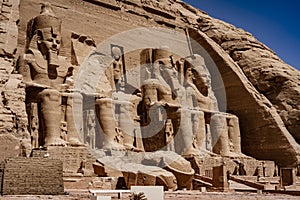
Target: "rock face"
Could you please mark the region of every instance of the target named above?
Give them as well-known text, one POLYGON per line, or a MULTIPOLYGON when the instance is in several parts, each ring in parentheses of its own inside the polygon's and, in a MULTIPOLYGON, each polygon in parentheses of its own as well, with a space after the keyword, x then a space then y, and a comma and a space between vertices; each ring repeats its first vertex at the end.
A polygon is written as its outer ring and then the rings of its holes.
MULTIPOLYGON (((22 76, 18 74, 14 74, 14 61, 16 53, 18 33, 18 29, 17 24, 19 20, 19 0, 13 0, 11 1, 0 1, 1 14, 0 39, 0 112, 0 134, 4 134, 1 140, 6 147, 12 144, 13 140, 13 151, 6 155, 14 156, 13 154, 17 155, 20 153, 12 153, 14 151, 18 151, 20 144, 18 144, 20 139, 28 137, 27 125, 28 125, 26 110, 24 102, 25 100, 25 88, 22 82, 22 76), (11 133, 11 137, 4 136, 11 133), (14 139, 10 138, 14 136, 14 139)), ((7 152, 7 149, 2 153, 7 152)))
POLYGON ((204 17, 198 20, 199 24, 199 29, 205 33, 209 37, 222 47, 239 66, 252 84, 260 93, 267 97, 269 101, 273 104, 288 130, 293 136, 299 144, 299 116, 300 118, 299 107, 300 103, 298 98, 300 93, 299 84, 300 76, 300 72, 282 61, 274 52, 256 40, 251 34, 220 21, 208 17, 204 17))
MULTIPOLYGON (((62 66, 62 56, 68 58, 63 63, 79 77, 75 82, 65 69, 62 80, 54 86, 36 79, 26 80, 26 71, 19 70, 19 61, 14 71, 14 62, 18 57, 16 53, 31 55, 37 60, 41 47, 29 52, 27 21, 39 14, 40 4, 34 0, 1 1, 1 9, 3 27, 0 36, 0 92, 0 133, 11 134, 25 142, 33 136, 33 119, 42 121, 45 141, 41 139, 36 143, 31 142, 34 147, 60 145, 81 146, 76 137, 68 138, 78 128, 93 149, 97 147, 122 150, 122 148, 137 151, 152 151, 163 148, 167 142, 167 149, 182 153, 186 156, 196 155, 198 150, 212 151, 223 156, 231 157, 242 156, 242 152, 257 159, 274 160, 279 166, 294 166, 299 164, 300 154, 299 142, 300 102, 300 72, 281 61, 275 53, 255 39, 251 34, 224 22, 217 20, 179 0, 57 0, 53 2, 53 11, 58 19, 62 19, 61 35, 63 39, 57 63, 45 56, 39 56, 40 60, 47 60, 50 67, 58 63, 62 66), (149 124, 146 118, 151 115, 156 117, 161 132, 151 139, 139 140, 139 135, 145 136, 152 129, 138 129, 149 124), (188 94, 192 91, 202 93, 196 105, 183 106, 182 92, 188 94), (192 53, 199 55, 198 68, 194 68, 192 81, 189 76, 185 77, 189 62, 187 57, 192 53), (138 65, 149 64, 154 68, 148 75, 145 67, 143 81, 147 80, 143 87, 138 87, 141 81, 136 78, 140 72, 135 71, 138 65), (176 81, 168 68, 159 71, 166 81, 162 81, 155 68, 155 63, 162 63, 179 74, 176 81), (70 88, 79 86, 81 93, 68 93, 66 89, 56 87, 61 83, 70 88), (175 139, 175 145, 170 142, 176 130, 186 137, 175 139), (160 44, 167 44, 173 51, 171 55, 162 50, 160 44), (106 108, 118 107, 117 120, 106 108), (162 112, 156 113, 152 110, 166 109, 166 121, 161 120, 162 112), (54 100, 48 96, 55 97, 55 117, 49 118, 49 113, 53 112, 54 100), (178 110, 184 113, 181 118, 182 126, 178 126, 178 110), (210 128, 211 123, 219 125, 224 123, 226 128, 210 128), (211 85, 203 81, 203 74, 211 79, 211 85), (164 28, 163 34, 149 30, 153 29, 164 28), (83 112, 83 116, 74 111, 79 107, 83 112), (188 32, 191 40, 179 35, 184 35, 188 32), (93 66, 87 71, 81 69, 85 66, 93 66), (85 118, 74 123, 73 118, 85 118), (129 124, 125 119, 134 118, 129 124), (125 93, 132 95, 129 101, 125 93), (60 108, 65 110, 62 118, 60 108), (153 88, 159 93, 155 97, 153 88), (172 37, 166 33, 169 31, 173 33, 172 37), (94 79, 102 71, 102 76, 94 79), (103 134, 99 137, 95 137, 99 132, 103 134), (49 123, 60 124, 54 127, 49 123), (14 74, 15 70, 22 74, 14 74), (134 46, 138 40, 139 46, 134 46), (135 132, 132 137, 129 132, 135 132), (152 41, 151 36, 157 39, 152 41), (41 84, 48 85, 42 88, 41 84), (126 73, 126 78, 121 77, 126 73), (27 106, 26 114, 25 97, 27 106), (87 104, 81 103, 92 101, 87 104)), ((41 15, 53 15, 46 7, 41 15)), ((46 61, 40 63, 47 65, 46 61)))

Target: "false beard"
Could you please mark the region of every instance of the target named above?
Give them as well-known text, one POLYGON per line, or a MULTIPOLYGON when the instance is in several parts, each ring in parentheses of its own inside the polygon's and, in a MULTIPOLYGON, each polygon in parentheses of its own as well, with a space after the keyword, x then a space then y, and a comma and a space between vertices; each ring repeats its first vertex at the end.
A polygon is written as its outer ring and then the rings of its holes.
POLYGON ((59 61, 57 52, 53 51, 50 50, 48 54, 48 62, 50 66, 59 66, 59 61))

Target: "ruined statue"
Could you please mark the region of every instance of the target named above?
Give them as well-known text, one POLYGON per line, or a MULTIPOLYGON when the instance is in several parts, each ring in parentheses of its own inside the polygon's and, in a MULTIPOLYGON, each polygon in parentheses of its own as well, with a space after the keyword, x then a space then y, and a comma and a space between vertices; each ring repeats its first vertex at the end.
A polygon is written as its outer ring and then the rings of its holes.
MULTIPOLYGON (((170 54, 167 48, 161 48, 159 49, 146 49, 141 52, 141 64, 145 67, 146 79, 142 83, 142 88, 143 106, 144 110, 142 119, 143 133, 144 141, 146 149, 151 151, 165 148, 165 147, 169 148, 171 144, 169 143, 173 140, 169 136, 174 137, 173 133, 170 136, 170 127, 176 127, 174 123, 176 119, 176 112, 180 106, 178 102, 173 98, 172 89, 171 87, 161 74, 161 66, 168 66, 172 69, 172 63, 171 59, 170 54), (152 138, 155 142, 155 147, 150 145, 153 143, 152 138), (166 129, 164 127, 167 125, 166 129)), ((176 133, 176 129, 171 131, 176 133)))
MULTIPOLYGON (((165 141, 168 151, 174 144, 174 148, 177 153, 186 157, 204 155, 213 155, 218 154, 223 156, 236 157, 241 156, 240 141, 240 133, 239 129, 238 118, 232 114, 219 112, 216 98, 212 90, 210 73, 207 69, 203 58, 199 55, 195 55, 184 58, 173 55, 168 48, 164 47, 159 49, 153 49, 148 59, 151 65, 146 65, 145 76, 147 78, 142 86, 143 100, 147 115, 144 116, 144 122, 151 121, 147 124, 152 125, 146 132, 157 131, 151 135, 159 135, 162 125, 165 136, 165 141), (157 130, 151 127, 158 127, 157 130)), ((145 51, 141 53, 145 55, 145 51)))
MULTIPOLYGON (((197 100, 202 97, 197 93, 196 89, 193 84, 191 79, 193 78, 191 68, 184 65, 184 60, 178 59, 176 67, 173 63, 169 63, 172 65, 160 65, 160 71, 163 77, 169 84, 177 102, 179 103, 180 107, 177 112, 174 122, 177 133, 175 140, 175 151, 180 154, 184 156, 198 156, 200 152, 202 146, 205 141, 205 136, 202 135, 205 134, 204 114, 199 109, 197 100)), ((171 61, 173 60, 172 55, 169 55, 171 61)))
POLYGON ((121 47, 116 46, 112 46, 111 50, 112 54, 112 63, 108 67, 106 71, 106 76, 110 83, 111 89, 111 96, 107 96, 96 99, 96 111, 100 126, 102 130, 103 136, 103 148, 113 150, 126 150, 135 151, 139 152, 144 150, 141 144, 140 147, 134 146, 134 142, 137 137, 141 139, 138 129, 134 120, 136 117, 136 106, 131 100, 132 94, 126 94, 125 69, 125 64, 122 58, 122 52, 121 47))
POLYGON ((34 146, 37 147, 36 140, 36 127, 38 127, 39 137, 38 135, 39 146, 63 146, 67 145, 78 146, 82 144, 79 139, 82 129, 82 98, 81 94, 72 90, 72 78, 73 66, 67 63, 66 58, 59 55, 59 53, 62 41, 61 36, 61 20, 54 15, 51 5, 47 3, 42 5, 40 14, 29 21, 27 27, 27 37, 25 50, 25 54, 20 56, 18 63, 18 72, 23 75, 24 81, 26 85, 26 103, 29 105, 27 110, 29 114, 34 121, 30 122, 31 126, 36 123, 36 118, 39 117, 41 123, 31 128, 31 133, 34 140, 34 146), (61 123, 67 123, 66 131, 67 136, 67 141, 61 134, 61 123))
MULTIPOLYGON (((146 107, 149 119, 153 124, 153 120, 157 124, 163 124, 167 140, 167 149, 172 149, 172 145, 178 154, 185 156, 195 156, 199 155, 200 150, 197 143, 199 137, 196 132, 200 130, 200 119, 201 111, 197 110, 197 105, 194 101, 195 98, 192 89, 188 85, 184 77, 181 80, 175 65, 176 61, 170 51, 167 47, 152 50, 152 69, 150 70, 150 78, 143 83, 143 96, 145 107, 146 107), (170 129, 173 133, 170 133, 170 129), (171 135, 174 138, 170 138, 171 135)), ((182 75, 188 76, 188 72, 182 75)), ((204 122, 202 119, 203 125, 204 128, 204 122)))

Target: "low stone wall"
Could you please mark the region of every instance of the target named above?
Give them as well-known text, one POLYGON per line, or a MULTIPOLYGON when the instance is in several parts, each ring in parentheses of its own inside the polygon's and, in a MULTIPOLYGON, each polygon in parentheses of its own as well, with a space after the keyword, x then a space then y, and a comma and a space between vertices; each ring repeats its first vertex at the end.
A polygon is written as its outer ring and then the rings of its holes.
POLYGON ((92 176, 94 175, 93 171, 93 167, 92 165, 96 160, 92 154, 90 153, 86 147, 60 147, 54 146, 52 147, 48 147, 48 149, 47 150, 37 149, 33 150, 32 156, 34 157, 38 157, 42 158, 44 157, 48 157, 52 159, 57 159, 63 162, 63 171, 66 175, 68 173, 72 174, 77 173, 83 173, 83 175, 88 176, 92 176), (80 171, 82 167, 82 162, 84 162, 84 172, 80 171))
POLYGON ((63 166, 61 161, 53 159, 41 158, 23 158, 10 158, 5 160, 4 166, 4 172, 2 182, 3 183, 2 192, 3 195, 42 195, 61 195, 64 193, 63 172, 63 166))
POLYGON ((219 157, 201 158, 193 157, 195 158, 187 159, 190 161, 192 166, 196 173, 197 174, 206 176, 212 178, 212 168, 224 164, 226 165, 227 171, 228 169, 232 175, 235 171, 239 169, 238 163, 242 163, 243 165, 243 169, 244 169, 247 176, 258 176, 273 177, 275 170, 275 163, 272 161, 261 161, 253 159, 248 157, 236 159, 225 158, 219 157))

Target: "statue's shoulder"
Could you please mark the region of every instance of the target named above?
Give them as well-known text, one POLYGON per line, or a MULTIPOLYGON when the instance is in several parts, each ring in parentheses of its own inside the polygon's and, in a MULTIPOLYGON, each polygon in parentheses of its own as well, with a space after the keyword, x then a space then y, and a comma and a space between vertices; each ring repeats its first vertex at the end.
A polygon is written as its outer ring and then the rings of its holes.
POLYGON ((26 62, 26 63, 34 60, 35 58, 34 54, 30 51, 29 51, 25 53, 21 53, 18 58, 19 65, 20 64, 22 64, 26 62))
POLYGON ((70 64, 67 59, 67 57, 61 56, 59 54, 58 58, 60 66, 66 66, 70 65, 70 64))
POLYGON ((29 49, 26 53, 22 55, 22 58, 25 63, 29 64, 33 64, 35 66, 39 66, 41 68, 45 68, 47 65, 47 61, 40 52, 39 50, 31 49, 29 49))

